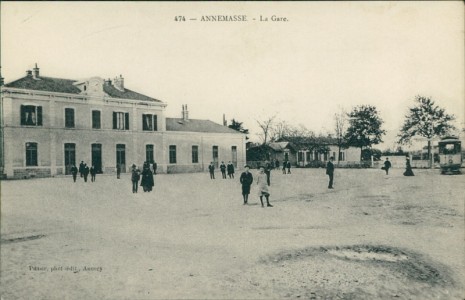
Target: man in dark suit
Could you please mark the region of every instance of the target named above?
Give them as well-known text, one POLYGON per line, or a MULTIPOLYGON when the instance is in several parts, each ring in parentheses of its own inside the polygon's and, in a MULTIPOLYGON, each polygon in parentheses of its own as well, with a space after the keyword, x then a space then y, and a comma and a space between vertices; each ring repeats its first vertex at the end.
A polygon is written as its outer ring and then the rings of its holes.
POLYGON ((249 171, 249 166, 247 165, 245 165, 245 171, 241 174, 240 178, 240 182, 242 186, 242 192, 244 203, 245 206, 248 202, 248 196, 250 193, 250 189, 253 182, 253 177, 251 173, 249 171))
POLYGON ((208 167, 210 175, 210 177, 211 179, 215 179, 214 173, 215 167, 213 163, 212 161, 208 167))
POLYGON ((226 179, 226 166, 222 160, 220 167, 221 172, 222 174, 222 178, 225 179, 226 179))
POLYGON ((326 169, 326 173, 329 177, 329 183, 328 187, 329 189, 333 189, 333 184, 334 170, 334 166, 333 162, 334 158, 332 157, 331 156, 327 164, 326 169))
POLYGON ((388 174, 389 170, 391 167, 391 161, 390 163, 389 158, 385 158, 387 159, 385 160, 383 169, 385 170, 386 174, 387 176, 388 174))
POLYGON ((83 172, 84 181, 87 182, 87 178, 89 173, 89 166, 88 168, 87 164, 84 163, 83 172))
POLYGON ((78 174, 78 168, 74 165, 73 165, 70 170, 73 177, 73 181, 76 182, 77 172, 78 174))
POLYGON ((266 160, 264 170, 265 173, 267 178, 267 185, 270 186, 270 179, 272 167, 270 161, 266 160))

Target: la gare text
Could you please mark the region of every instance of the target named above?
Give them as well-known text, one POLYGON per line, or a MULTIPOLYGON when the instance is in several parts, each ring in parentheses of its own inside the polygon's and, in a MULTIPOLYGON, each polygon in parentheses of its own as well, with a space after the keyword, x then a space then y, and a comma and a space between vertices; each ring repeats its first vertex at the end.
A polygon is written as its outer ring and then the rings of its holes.
POLYGON ((195 18, 190 18, 183 16, 175 16, 174 20, 178 22, 191 21, 196 21, 198 20, 202 22, 245 22, 252 21, 269 22, 267 21, 274 22, 286 22, 290 20, 287 17, 277 16, 278 15, 266 16, 261 15, 257 18, 251 18, 246 15, 202 15, 199 19, 195 18))

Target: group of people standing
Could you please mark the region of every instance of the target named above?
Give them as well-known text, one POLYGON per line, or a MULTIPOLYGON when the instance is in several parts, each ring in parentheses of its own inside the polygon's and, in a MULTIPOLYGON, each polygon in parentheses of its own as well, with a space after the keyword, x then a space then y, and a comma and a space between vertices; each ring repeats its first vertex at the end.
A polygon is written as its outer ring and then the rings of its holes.
MULTIPOLYGON (((227 179, 226 172, 227 170, 227 175, 228 175, 230 179, 234 179, 234 172, 235 172, 234 168, 234 164, 230 161, 229 162, 226 166, 223 160, 219 167, 222 174, 222 178, 225 179, 227 179)), ((209 172, 210 176, 210 179, 215 179, 215 175, 214 170, 215 172, 215 166, 213 162, 211 162, 208 167, 209 172)))
POLYGON ((138 192, 139 181, 140 179, 140 186, 142 186, 144 192, 151 192, 154 186, 154 174, 156 174, 156 163, 152 163, 152 168, 149 162, 144 162, 143 166, 142 171, 133 163, 131 172, 132 190, 133 194, 138 192))
POLYGON ((71 166, 70 171, 72 175, 73 179, 73 182, 76 182, 78 172, 80 175, 80 177, 84 179, 84 182, 87 182, 87 179, 90 172, 91 176, 91 182, 95 182, 96 178, 97 171, 95 167, 93 165, 89 168, 86 163, 85 164, 82 160, 79 166, 79 169, 74 165, 71 166))

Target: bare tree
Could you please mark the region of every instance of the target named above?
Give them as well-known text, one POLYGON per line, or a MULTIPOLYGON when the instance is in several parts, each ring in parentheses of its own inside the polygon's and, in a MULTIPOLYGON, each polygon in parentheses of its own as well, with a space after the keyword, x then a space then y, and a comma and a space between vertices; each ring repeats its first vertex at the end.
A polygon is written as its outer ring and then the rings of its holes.
POLYGON ((336 141, 338 148, 338 157, 337 161, 339 165, 339 160, 341 157, 341 150, 345 144, 345 139, 344 137, 346 133, 348 119, 347 118, 347 113, 343 108, 339 108, 338 113, 337 111, 334 115, 335 127, 335 135, 336 141))
POLYGON ((271 117, 270 117, 265 120, 262 121, 256 120, 257 124, 258 124, 262 131, 258 134, 261 139, 262 139, 264 145, 265 144, 267 143, 271 133, 273 124, 274 124, 274 120, 276 117, 276 115, 275 115, 271 117))

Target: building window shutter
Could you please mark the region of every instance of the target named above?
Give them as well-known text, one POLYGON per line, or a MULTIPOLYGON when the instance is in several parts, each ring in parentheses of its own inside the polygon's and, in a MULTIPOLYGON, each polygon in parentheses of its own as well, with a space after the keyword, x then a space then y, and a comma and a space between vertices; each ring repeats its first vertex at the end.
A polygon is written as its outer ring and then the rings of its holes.
POLYGON ((154 131, 157 131, 158 130, 157 123, 157 115, 153 115, 153 125, 154 131))
POLYGON ((26 125, 26 115, 25 108, 22 104, 21 106, 21 125, 26 125))
POLYGON ((42 108, 43 107, 39 106, 37 108, 37 124, 38 126, 42 126, 42 108))
POLYGON ((113 112, 113 129, 117 129, 117 113, 115 112, 113 112))
POLYGON ((128 130, 129 130, 129 113, 125 113, 125 129, 128 130))

